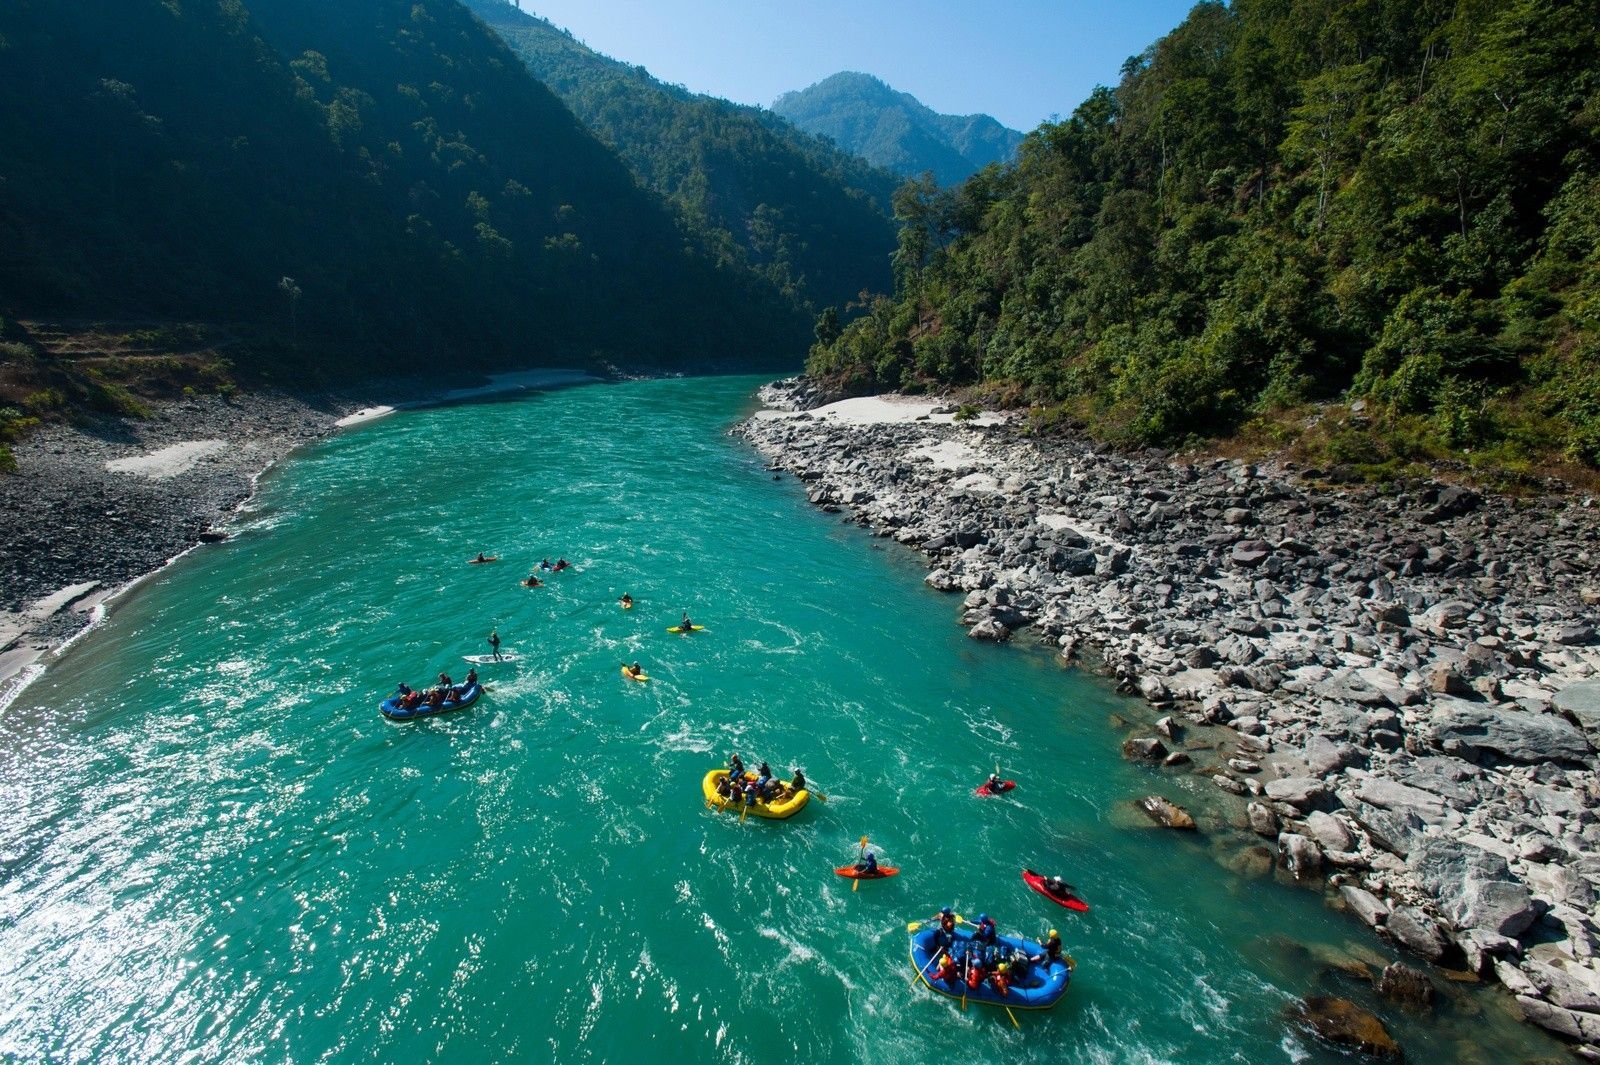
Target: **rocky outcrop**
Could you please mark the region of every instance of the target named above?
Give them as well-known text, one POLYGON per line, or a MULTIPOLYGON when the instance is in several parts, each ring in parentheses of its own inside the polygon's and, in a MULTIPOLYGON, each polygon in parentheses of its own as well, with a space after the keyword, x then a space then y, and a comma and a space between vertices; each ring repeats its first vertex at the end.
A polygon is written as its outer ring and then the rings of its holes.
POLYGON ((1152 821, 1165 828, 1190 831, 1197 830, 1196 822, 1187 810, 1160 796, 1148 796, 1138 801, 1137 805, 1152 821))
POLYGON ((1385 1060, 1399 1061, 1404 1059, 1403 1050, 1375 1015, 1346 999, 1326 996, 1309 996, 1289 1010, 1288 1016, 1291 1022, 1331 1045, 1385 1060))
MULTIPOLYGON (((1326 488, 1322 471, 1154 453, 1117 454, 1079 438, 1029 438, 995 414, 960 423, 927 404, 877 425, 824 407, 804 415, 760 414, 737 429, 829 506, 852 498, 848 519, 928 555, 929 586, 967 596, 959 617, 972 629, 1045 640, 1158 707, 1175 738, 1186 725, 1226 726, 1238 737, 1220 764, 1199 766, 1219 789, 1239 796, 1240 817, 1304 871, 1316 851, 1324 874, 1363 894, 1346 905, 1414 954, 1482 971, 1523 973, 1535 949, 1559 951, 1566 971, 1600 985, 1600 775, 1600 649, 1594 629, 1600 508, 1568 495, 1510 501, 1451 486, 1412 482, 1388 490, 1326 488)), ((1128 746, 1129 757, 1165 762, 1169 745, 1146 735, 1128 746)), ((1550 1006, 1550 1024, 1567 1026, 1563 1007, 1531 979, 1522 996, 1550 1006)))

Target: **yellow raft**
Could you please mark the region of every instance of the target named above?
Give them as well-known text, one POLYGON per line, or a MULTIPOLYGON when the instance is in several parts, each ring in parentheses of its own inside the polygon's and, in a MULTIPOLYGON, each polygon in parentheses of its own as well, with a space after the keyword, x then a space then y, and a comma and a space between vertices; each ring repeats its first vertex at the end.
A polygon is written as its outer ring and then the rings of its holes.
MULTIPOLYGON (((808 790, 802 789, 774 802, 759 801, 749 807, 749 813, 768 819, 785 819, 791 817, 808 803, 810 795, 808 790)), ((709 806, 719 811, 723 809, 739 814, 744 808, 742 800, 736 802, 724 799, 717 791, 717 783, 729 775, 727 769, 714 769, 705 775, 702 786, 704 796, 709 806)), ((744 776, 751 781, 757 779, 755 774, 747 772, 744 776)))

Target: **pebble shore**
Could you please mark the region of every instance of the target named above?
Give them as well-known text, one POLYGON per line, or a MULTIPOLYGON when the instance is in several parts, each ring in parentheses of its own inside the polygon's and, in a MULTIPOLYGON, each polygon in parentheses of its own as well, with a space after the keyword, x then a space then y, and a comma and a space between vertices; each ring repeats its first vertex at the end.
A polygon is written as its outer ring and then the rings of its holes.
POLYGON ((1069 659, 1105 671, 1164 714, 1150 735, 1131 738, 1122 751, 1164 773, 1203 771, 1242 807, 1238 818, 1275 843, 1279 864, 1301 879, 1325 879, 1329 902, 1348 909, 1379 934, 1432 963, 1504 983, 1528 1020, 1570 1040, 1580 1058, 1600 1061, 1600 782, 1600 642, 1594 623, 1600 592, 1600 505, 1578 494, 1509 500, 1432 482, 1388 491, 1330 486, 1319 469, 1108 450, 1077 438, 1034 439, 1003 414, 957 421, 954 408, 906 396, 837 403, 801 377, 763 388, 764 409, 733 431, 805 484, 811 502, 927 555, 930 587, 962 596, 961 619, 975 640, 1042 639, 1069 659), (1184 726, 1225 726, 1232 741, 1221 763, 1197 769, 1181 751, 1184 726))

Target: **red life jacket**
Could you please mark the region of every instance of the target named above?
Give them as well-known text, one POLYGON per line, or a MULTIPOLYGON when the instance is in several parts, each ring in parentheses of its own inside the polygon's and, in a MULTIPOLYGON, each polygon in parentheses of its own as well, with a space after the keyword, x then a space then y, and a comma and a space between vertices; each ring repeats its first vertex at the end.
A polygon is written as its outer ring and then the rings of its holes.
POLYGON ((969 969, 967 980, 968 987, 973 990, 977 989, 983 981, 984 977, 984 972, 982 966, 974 964, 969 969))
POLYGON ((1009 980, 1006 975, 997 971, 990 977, 990 981, 994 988, 1003 995, 1009 994, 1009 980))

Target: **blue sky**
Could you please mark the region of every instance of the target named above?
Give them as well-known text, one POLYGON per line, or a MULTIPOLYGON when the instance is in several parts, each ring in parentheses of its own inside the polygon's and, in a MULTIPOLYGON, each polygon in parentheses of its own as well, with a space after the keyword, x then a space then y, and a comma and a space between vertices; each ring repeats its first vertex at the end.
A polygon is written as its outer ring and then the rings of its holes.
POLYGON ((768 105, 783 92, 806 87, 840 70, 867 71, 943 113, 987 113, 1024 132, 1053 115, 1068 116, 1097 84, 1116 84, 1122 63, 1179 23, 1194 0, 989 0, 922 0, 530 0, 520 0, 523 11, 545 17, 605 55, 644 67, 661 80, 742 103, 768 105))

